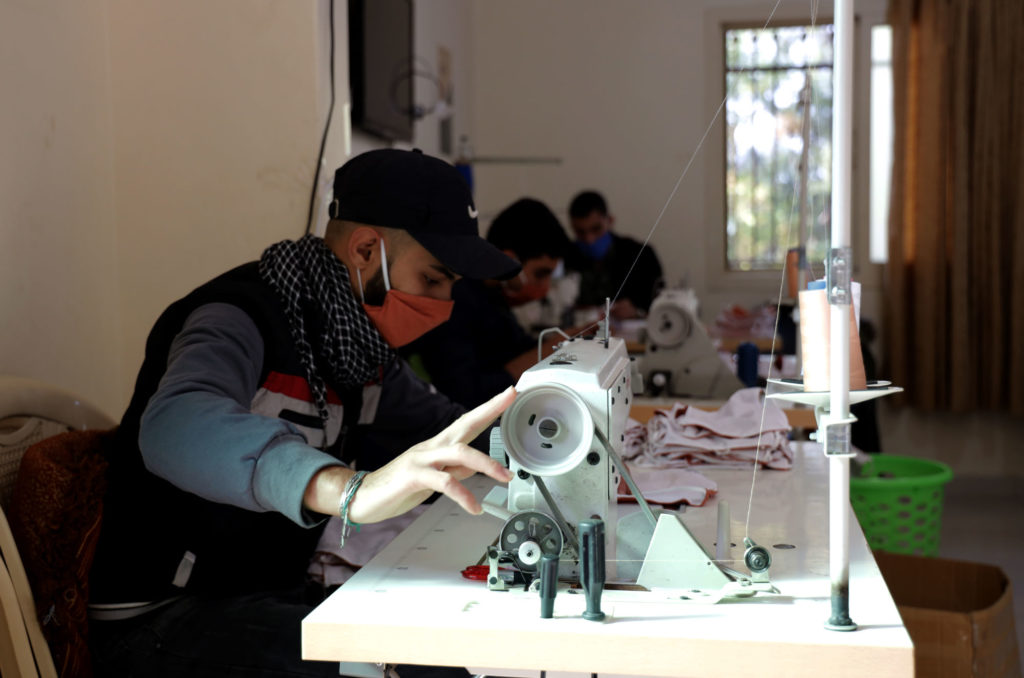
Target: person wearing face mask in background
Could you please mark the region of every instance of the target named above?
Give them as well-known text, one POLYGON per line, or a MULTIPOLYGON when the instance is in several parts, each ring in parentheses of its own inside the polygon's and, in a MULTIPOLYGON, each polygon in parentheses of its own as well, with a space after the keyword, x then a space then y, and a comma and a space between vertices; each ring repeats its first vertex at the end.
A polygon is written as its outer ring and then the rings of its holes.
MULTIPOLYGON (((326 519, 347 520, 342 536, 356 524, 376 523, 406 512, 441 491, 474 515, 482 509, 461 481, 479 471, 505 483, 510 473, 468 444, 486 445, 486 429, 515 397, 511 388, 470 413, 424 384, 394 351, 450 317, 452 285, 460 278, 514 279, 520 265, 480 237, 469 188, 452 165, 415 151, 384 149, 356 156, 337 171, 325 238, 310 235, 270 246, 258 260, 224 273, 168 307, 151 330, 135 391, 108 456, 108 489, 90 585, 90 646, 97 676, 337 675, 338 663, 301 661, 300 622, 325 595, 324 583, 308 579, 309 563, 326 519)), ((465 670, 402 667, 399 676, 469 676, 465 670)))
MULTIPOLYGON (((520 274, 505 280, 461 280, 453 291, 454 307, 450 321, 409 346, 408 355, 419 360, 434 386, 443 393, 466 407, 473 407, 514 384, 523 372, 537 362, 537 339, 524 330, 512 312, 516 307, 545 297, 548 293, 553 275, 572 246, 557 218, 545 204, 532 198, 522 198, 504 209, 493 221, 486 236, 490 243, 521 264, 520 274)), ((548 338, 548 348, 562 338, 554 334, 548 338)))
POLYGON ((566 264, 580 274, 580 291, 575 304, 578 309, 596 309, 596 315, 602 315, 606 298, 614 300, 611 310, 612 319, 621 320, 644 317, 662 282, 662 267, 649 242, 645 248, 637 240, 613 233, 614 217, 608 210, 607 204, 602 195, 594 191, 583 191, 575 196, 569 207, 570 224, 576 239, 576 253, 566 264))

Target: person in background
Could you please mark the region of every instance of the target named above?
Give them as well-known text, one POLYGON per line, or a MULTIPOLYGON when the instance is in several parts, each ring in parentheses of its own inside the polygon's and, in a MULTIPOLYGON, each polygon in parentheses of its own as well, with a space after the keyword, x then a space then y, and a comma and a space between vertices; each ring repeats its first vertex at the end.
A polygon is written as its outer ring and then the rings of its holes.
POLYGON ((611 310, 612 318, 620 320, 641 317, 646 313, 662 281, 662 270, 659 260, 649 244, 645 247, 634 239, 613 233, 615 218, 609 211, 605 200, 601 194, 587 190, 575 196, 569 207, 570 224, 576 238, 577 252, 568 265, 580 273, 580 292, 576 302, 577 308, 598 307, 603 309, 606 298, 614 300, 611 310))
MULTIPOLYGON (((513 307, 543 298, 548 292, 553 274, 571 248, 571 243, 557 218, 545 204, 532 198, 522 198, 505 209, 493 220, 486 240, 522 265, 519 275, 503 281, 461 280, 453 291, 454 309, 449 322, 426 335, 409 348, 410 354, 417 355, 433 383, 441 392, 466 407, 476 406, 516 382, 521 374, 538 360, 538 340, 522 328, 513 313, 513 307)), ((548 346, 561 339, 560 335, 552 334, 548 346)))
MULTIPOLYGON (((343 519, 341 550, 349 527, 401 515, 440 491, 474 514, 482 508, 461 481, 479 471, 506 483, 511 474, 488 456, 470 447, 515 397, 511 388, 470 414, 420 381, 394 351, 448 318, 452 285, 460 276, 490 278, 514 277, 520 266, 480 237, 470 191, 453 166, 416 151, 385 149, 357 155, 336 172, 327 234, 272 244, 258 260, 236 268, 203 285, 165 310, 150 333, 133 397, 123 417, 109 461, 103 519, 90 580, 90 641, 95 673, 104 676, 338 676, 338 663, 301 661, 301 621, 326 594, 322 583, 307 579, 308 564, 327 518, 343 519)), ((406 666, 397 671, 402 678, 469 674, 464 670, 406 666)))

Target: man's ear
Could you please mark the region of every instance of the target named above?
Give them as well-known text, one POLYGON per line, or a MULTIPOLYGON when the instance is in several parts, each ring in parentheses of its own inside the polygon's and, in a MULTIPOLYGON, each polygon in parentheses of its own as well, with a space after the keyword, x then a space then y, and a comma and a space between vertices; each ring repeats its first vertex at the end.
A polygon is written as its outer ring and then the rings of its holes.
POLYGON ((608 226, 607 230, 612 231, 615 223, 615 219, 614 215, 609 214, 607 217, 608 222, 608 226))
POLYGON ((507 256, 519 263, 519 258, 517 254, 513 250, 509 249, 503 249, 502 252, 507 256))
POLYGON ((346 253, 354 266, 359 269, 371 268, 378 262, 380 251, 379 241, 381 237, 375 230, 367 226, 359 226, 352 231, 348 241, 346 253))

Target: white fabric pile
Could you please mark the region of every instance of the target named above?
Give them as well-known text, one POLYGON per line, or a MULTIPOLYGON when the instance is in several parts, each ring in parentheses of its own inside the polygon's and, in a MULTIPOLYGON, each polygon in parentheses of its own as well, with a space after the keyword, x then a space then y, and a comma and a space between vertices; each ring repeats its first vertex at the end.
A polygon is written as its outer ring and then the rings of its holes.
MULTIPOLYGON (((645 499, 648 503, 669 506, 684 504, 692 506, 703 506, 709 497, 717 493, 717 483, 695 471, 676 468, 661 468, 655 469, 627 464, 631 476, 645 499)), ((623 478, 618 487, 618 503, 635 503, 636 499, 628 488, 627 484, 623 478)))
POLYGON ((734 393, 723 407, 715 411, 707 411, 677 403, 670 410, 657 410, 645 427, 637 422, 632 422, 625 435, 624 457, 636 466, 661 467, 684 467, 706 465, 737 468, 749 467, 756 462, 765 468, 787 470, 792 467, 793 452, 788 440, 790 428, 786 415, 773 401, 764 399, 763 388, 745 388, 734 393))

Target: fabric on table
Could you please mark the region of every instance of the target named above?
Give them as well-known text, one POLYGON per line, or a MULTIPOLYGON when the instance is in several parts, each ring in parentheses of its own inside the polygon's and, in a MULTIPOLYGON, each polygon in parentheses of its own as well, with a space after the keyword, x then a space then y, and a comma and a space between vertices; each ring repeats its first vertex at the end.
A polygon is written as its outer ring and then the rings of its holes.
POLYGON ((735 392, 723 407, 715 411, 707 411, 677 402, 671 409, 657 410, 645 427, 638 424, 630 426, 625 435, 624 457, 638 466, 659 467, 680 467, 700 465, 711 465, 731 467, 747 467, 756 462, 766 468, 786 470, 792 467, 793 452, 788 442, 790 427, 784 412, 773 401, 765 401, 762 388, 747 388, 735 392))
POLYGON ((634 459, 642 454, 647 445, 648 433, 646 424, 640 422, 630 417, 627 421, 624 433, 622 455, 624 459, 634 459))
MULTIPOLYGON (((717 492, 717 483, 696 471, 678 468, 646 468, 627 464, 630 474, 646 500, 650 503, 664 505, 676 505, 684 503, 693 506, 702 506, 708 498, 717 492)), ((618 503, 636 502, 635 498, 629 490, 623 478, 618 486, 618 503)))

